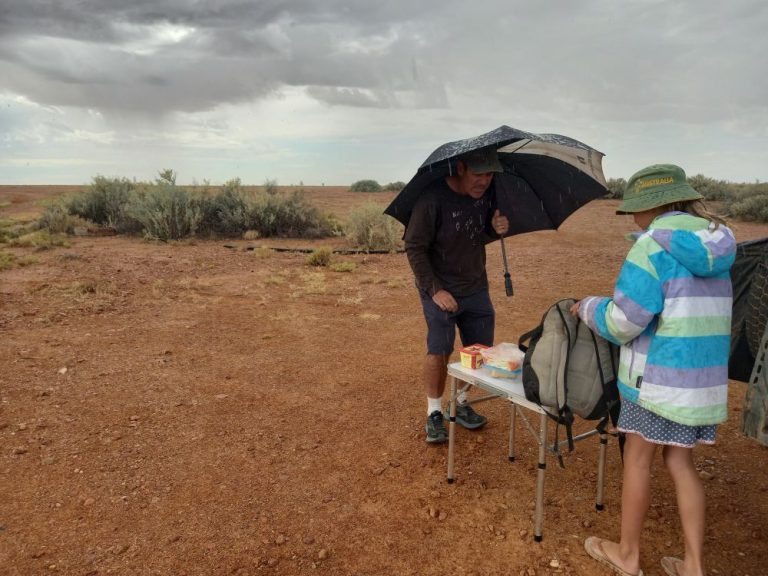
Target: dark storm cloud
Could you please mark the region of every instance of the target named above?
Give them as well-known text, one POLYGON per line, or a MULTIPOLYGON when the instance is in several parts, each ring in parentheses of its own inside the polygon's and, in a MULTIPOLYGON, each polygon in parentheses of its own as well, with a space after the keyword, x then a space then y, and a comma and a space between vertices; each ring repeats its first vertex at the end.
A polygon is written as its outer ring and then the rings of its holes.
MULTIPOLYGON (((201 110, 221 103, 248 100, 273 92, 283 85, 314 86, 316 96, 337 103, 339 94, 354 94, 364 90, 419 89, 410 77, 410 60, 401 63, 389 61, 394 52, 414 53, 413 36, 399 34, 408 27, 401 21, 416 14, 361 3, 355 8, 340 2, 160 2, 88 1, 70 5, 65 2, 31 0, 13 3, 0 15, 0 75, 6 79, 3 87, 40 103, 133 111, 201 110), (381 42, 386 38, 380 51, 369 49, 369 43, 381 42)), ((346 98, 348 105, 368 105, 362 99, 346 98)), ((421 3, 421 10, 427 10, 430 3, 421 3)))
POLYGON ((762 0, 723 1, 593 0, 583 2, 507 0, 469 3, 450 0, 372 2, 366 1, 87 0, 0 0, 0 88, 46 105, 67 105, 108 111, 147 114, 210 109, 218 104, 250 101, 279 91, 286 86, 306 87, 308 95, 329 105, 386 108, 450 108, 449 94, 466 102, 490 102, 509 115, 535 110, 613 120, 736 121, 767 116, 768 78, 762 69, 767 47, 768 7, 762 0))

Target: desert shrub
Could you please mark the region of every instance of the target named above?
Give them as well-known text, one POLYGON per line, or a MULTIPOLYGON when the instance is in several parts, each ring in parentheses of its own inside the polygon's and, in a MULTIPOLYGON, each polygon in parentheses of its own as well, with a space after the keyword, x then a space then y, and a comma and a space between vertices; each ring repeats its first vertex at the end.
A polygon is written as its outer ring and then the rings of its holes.
POLYGON ((101 225, 115 228, 119 232, 138 232, 141 228, 138 222, 127 214, 126 209, 133 195, 139 184, 124 178, 107 178, 103 176, 96 176, 88 190, 69 199, 66 204, 69 213, 101 225))
POLYGON ((270 179, 265 180, 263 188, 266 193, 270 195, 275 195, 279 192, 277 180, 270 179))
POLYGON ((712 178, 706 177, 701 174, 698 174, 687 178, 689 184, 697 191, 708 201, 718 201, 727 200, 732 195, 731 186, 725 180, 716 180, 712 178))
POLYGON ((250 216, 253 205, 252 197, 243 189, 239 177, 226 182, 218 194, 211 197, 204 196, 200 198, 201 203, 202 217, 200 225, 200 232, 229 237, 241 237, 250 227, 250 216))
POLYGON ((196 195, 189 194, 185 189, 178 187, 169 180, 162 178, 157 180, 156 184, 147 187, 133 194, 125 212, 132 218, 141 224, 144 235, 149 238, 163 241, 175 240, 194 235, 203 217, 203 211, 201 207, 201 198, 196 195))
POLYGON ((381 207, 373 203, 367 203, 355 209, 350 213, 346 230, 347 238, 357 246, 369 250, 394 250, 398 247, 402 232, 402 225, 392 218, 383 213, 381 207))
POLYGON ((326 267, 331 263, 332 253, 329 248, 318 248, 306 257, 305 262, 308 266, 322 267, 326 267))
POLYGON ((747 185, 740 185, 728 204, 728 211, 730 216, 744 220, 762 222, 768 222, 768 182, 763 184, 747 185))
POLYGON ((609 191, 608 198, 615 199, 622 199, 626 188, 627 183, 625 179, 621 178, 616 179, 612 178, 607 181, 607 187, 609 191))
POLYGON ((368 179, 366 180, 360 180, 353 183, 350 187, 350 191, 355 192, 380 192, 382 189, 381 185, 375 180, 368 179))
POLYGON ((261 236, 257 230, 247 230, 243 233, 242 237, 245 241, 246 240, 250 241, 259 239, 261 236))
POLYGON ((257 230, 262 237, 292 237, 315 238, 327 236, 331 234, 331 224, 328 218, 323 214, 305 198, 303 192, 299 190, 289 194, 276 194, 260 193, 254 197, 250 210, 249 219, 250 225, 248 229, 257 230))
POLYGON ((35 228, 46 230, 53 234, 73 234, 76 227, 87 227, 89 222, 76 215, 70 214, 65 201, 59 201, 47 205, 42 214, 35 223, 35 228))
POLYGON ((383 187, 383 191, 388 192, 398 192, 405 188, 406 184, 400 180, 396 182, 391 182, 387 184, 383 187))

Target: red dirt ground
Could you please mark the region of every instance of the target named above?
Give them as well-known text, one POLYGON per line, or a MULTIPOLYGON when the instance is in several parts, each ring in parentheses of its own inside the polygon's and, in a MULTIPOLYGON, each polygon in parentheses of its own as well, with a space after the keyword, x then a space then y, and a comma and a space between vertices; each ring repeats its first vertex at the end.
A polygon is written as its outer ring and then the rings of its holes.
MULTIPOLYGON (((425 399, 419 382, 425 329, 405 255, 334 255, 334 261, 355 263, 351 273, 307 267, 302 254, 247 247, 343 245, 343 241, 204 241, 159 244, 126 237, 70 238, 70 247, 39 252, 6 246, 5 251, 34 258, 36 263, 0 272, 0 575, 136 575, 329 574, 338 575, 608 575, 582 549, 588 535, 617 537, 622 467, 614 439, 609 444, 604 512, 594 510, 595 443, 581 442, 560 468, 549 459, 543 543, 532 541, 537 448, 519 419, 516 462, 506 460, 508 407, 497 400, 480 405, 491 421, 482 432, 458 431, 456 483, 446 484, 446 447, 424 443, 425 399)), ((621 238, 634 227, 629 218, 614 216, 615 201, 598 201, 582 209, 557 232, 542 232, 507 239, 515 296, 505 297, 498 243, 489 247, 489 274, 498 315, 497 341, 515 342, 560 297, 608 293, 629 245, 621 238)), ((706 555, 708 574, 728 576, 766 575, 768 496, 768 451, 739 431, 746 384, 731 382, 729 420, 719 428, 717 446, 696 448, 695 459, 705 479, 708 508, 706 555)), ((673 485, 658 459, 641 563, 649 576, 662 574, 660 557, 683 552, 673 485)), ((54 187, 0 187, 0 219, 28 217, 40 209, 34 201, 66 190, 54 187)), ((311 201, 344 219, 352 206, 371 199, 385 206, 391 194, 353 194, 339 188, 311 188, 311 201)), ((740 241, 768 235, 768 226, 739 223, 733 225, 740 241)))

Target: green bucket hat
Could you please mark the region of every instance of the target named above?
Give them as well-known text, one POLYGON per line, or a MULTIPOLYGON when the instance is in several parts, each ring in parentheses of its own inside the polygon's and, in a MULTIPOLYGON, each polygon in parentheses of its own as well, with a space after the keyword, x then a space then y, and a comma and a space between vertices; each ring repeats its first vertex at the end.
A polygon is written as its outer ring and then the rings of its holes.
POLYGON ((668 164, 660 164, 647 167, 635 173, 629 180, 625 189, 623 199, 617 210, 616 214, 624 214, 641 212, 676 202, 702 199, 704 197, 688 184, 685 172, 679 166, 668 164))

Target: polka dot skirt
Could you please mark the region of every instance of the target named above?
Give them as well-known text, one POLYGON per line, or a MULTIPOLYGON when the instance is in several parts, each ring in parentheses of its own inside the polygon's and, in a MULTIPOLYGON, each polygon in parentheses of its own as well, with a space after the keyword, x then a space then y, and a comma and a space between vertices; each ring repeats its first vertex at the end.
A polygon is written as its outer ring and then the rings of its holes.
POLYGON ((647 441, 655 444, 670 445, 692 448, 696 443, 709 444, 715 444, 715 437, 716 425, 692 426, 685 425, 674 422, 656 414, 632 402, 621 399, 621 410, 617 427, 622 432, 639 434, 647 441))

